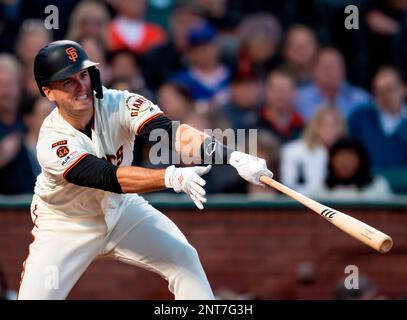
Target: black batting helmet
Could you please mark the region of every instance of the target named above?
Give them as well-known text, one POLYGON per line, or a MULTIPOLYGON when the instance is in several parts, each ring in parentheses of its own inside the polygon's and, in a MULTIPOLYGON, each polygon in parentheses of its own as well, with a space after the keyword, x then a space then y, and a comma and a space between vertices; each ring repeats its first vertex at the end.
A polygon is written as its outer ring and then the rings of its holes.
POLYGON ((47 85, 53 81, 62 80, 84 69, 88 69, 92 85, 93 90, 96 91, 96 97, 100 99, 103 98, 102 87, 99 70, 95 66, 99 64, 88 59, 88 57, 84 49, 76 42, 68 40, 59 40, 51 43, 41 49, 35 58, 34 65, 34 76, 40 91, 43 96, 45 96, 42 87, 47 85))

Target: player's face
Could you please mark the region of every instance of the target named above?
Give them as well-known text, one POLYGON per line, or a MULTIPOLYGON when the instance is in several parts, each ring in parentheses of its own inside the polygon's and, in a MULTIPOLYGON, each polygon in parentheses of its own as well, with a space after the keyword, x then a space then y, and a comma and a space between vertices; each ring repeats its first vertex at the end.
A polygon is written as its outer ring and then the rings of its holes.
POLYGON ((82 111, 87 111, 93 108, 93 97, 90 77, 89 76, 88 70, 83 70, 67 78, 62 80, 52 82, 49 86, 43 88, 48 98, 56 103, 58 107, 69 113, 79 113, 82 111))

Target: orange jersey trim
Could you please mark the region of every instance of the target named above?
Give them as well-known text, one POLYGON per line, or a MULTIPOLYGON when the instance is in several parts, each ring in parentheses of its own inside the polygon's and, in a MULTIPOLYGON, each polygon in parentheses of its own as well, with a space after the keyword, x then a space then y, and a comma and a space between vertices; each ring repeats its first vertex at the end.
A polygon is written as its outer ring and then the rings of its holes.
POLYGON ((86 153, 81 156, 72 164, 64 171, 63 176, 65 179, 66 174, 71 170, 85 157, 89 155, 90 154, 86 153))
POLYGON ((150 117, 143 121, 139 127, 138 128, 136 132, 137 136, 139 134, 141 130, 144 126, 145 124, 161 115, 165 113, 164 112, 160 112, 150 117))
POLYGON ((36 204, 33 211, 33 215, 35 216, 34 223, 33 221, 34 226, 38 228, 37 222, 38 218, 38 215, 36 213, 37 209, 37 205, 36 204))

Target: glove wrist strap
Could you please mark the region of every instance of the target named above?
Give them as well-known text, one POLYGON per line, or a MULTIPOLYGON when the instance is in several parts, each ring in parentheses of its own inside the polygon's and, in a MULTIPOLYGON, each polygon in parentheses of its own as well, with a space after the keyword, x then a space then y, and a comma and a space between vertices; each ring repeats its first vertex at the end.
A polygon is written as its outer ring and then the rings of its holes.
POLYGON ((173 179, 173 175, 175 170, 175 166, 174 165, 170 165, 172 166, 167 167, 165 171, 165 178, 164 176, 165 182, 165 186, 168 188, 173 188, 172 179, 173 179))

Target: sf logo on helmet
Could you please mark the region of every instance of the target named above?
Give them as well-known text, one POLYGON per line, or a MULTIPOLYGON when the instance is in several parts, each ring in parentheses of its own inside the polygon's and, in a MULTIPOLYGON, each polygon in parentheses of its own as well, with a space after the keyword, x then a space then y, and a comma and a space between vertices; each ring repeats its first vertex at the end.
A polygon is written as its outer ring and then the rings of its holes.
POLYGON ((73 61, 73 62, 77 62, 75 61, 77 60, 78 56, 76 49, 74 47, 70 47, 65 50, 65 51, 67 54, 69 59, 73 61))

